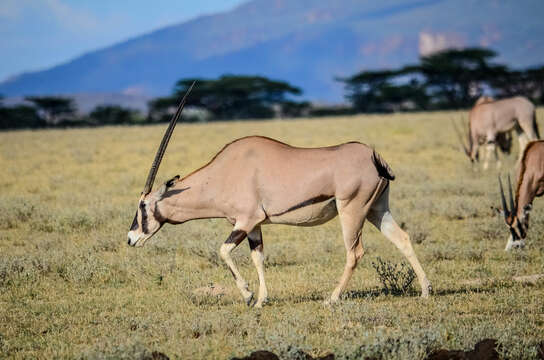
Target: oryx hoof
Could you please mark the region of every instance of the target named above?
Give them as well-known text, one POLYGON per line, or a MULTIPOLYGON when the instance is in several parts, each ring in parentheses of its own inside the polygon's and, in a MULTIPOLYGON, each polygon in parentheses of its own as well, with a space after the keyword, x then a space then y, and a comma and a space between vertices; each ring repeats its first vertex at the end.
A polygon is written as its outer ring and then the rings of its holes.
POLYGON ((254 296, 253 292, 250 292, 249 296, 245 297, 244 296, 244 300, 247 306, 251 306, 252 301, 254 297, 254 296))
POLYGON ((268 300, 266 299, 261 300, 263 301, 257 300, 256 304, 255 302, 253 306, 255 308, 261 308, 268 303, 268 300))
POLYGON ((421 298, 425 299, 429 298, 429 296, 433 293, 433 289, 431 284, 428 284, 426 288, 423 289, 421 296, 421 298))

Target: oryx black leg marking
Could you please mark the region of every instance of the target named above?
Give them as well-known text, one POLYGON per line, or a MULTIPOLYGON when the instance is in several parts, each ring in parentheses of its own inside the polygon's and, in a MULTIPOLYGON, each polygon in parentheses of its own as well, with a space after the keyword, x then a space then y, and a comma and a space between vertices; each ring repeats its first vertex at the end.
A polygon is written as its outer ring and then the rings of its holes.
MULTIPOLYGON (((228 238, 225 242, 223 246, 227 244, 235 244, 232 248, 228 250, 229 253, 235 248, 244 240, 247 235, 246 231, 240 230, 235 230, 233 231, 232 231, 228 238)), ((234 268, 229 264, 230 260, 230 255, 228 260, 224 259, 227 263, 228 267, 232 274, 236 281, 240 276, 236 274, 234 268)), ((223 252, 222 255, 225 259, 225 255, 223 252)))
POLYGON ((227 265, 232 274, 241 293, 247 304, 249 304, 253 297, 253 293, 248 290, 248 284, 245 280, 241 275, 235 265, 230 255, 230 253, 238 244, 242 242, 247 235, 246 231, 240 230, 234 230, 229 237, 221 247, 220 251, 220 255, 227 265))
POLYGON ((253 234, 253 233, 248 234, 248 241, 250 248, 251 251, 255 250, 261 252, 263 251, 263 248, 262 235, 260 228, 257 234, 253 234))
POLYGON ((245 231, 241 230, 234 230, 230 235, 226 241, 225 244, 233 243, 237 246, 241 242, 243 241, 247 234, 245 231))
POLYGON ((254 306, 258 307, 262 307, 267 300, 268 294, 265 282, 264 271, 264 260, 263 247, 262 234, 260 226, 256 226, 248 235, 248 241, 251 251, 251 256, 254 264, 256 268, 259 279, 259 291, 258 298, 254 306))

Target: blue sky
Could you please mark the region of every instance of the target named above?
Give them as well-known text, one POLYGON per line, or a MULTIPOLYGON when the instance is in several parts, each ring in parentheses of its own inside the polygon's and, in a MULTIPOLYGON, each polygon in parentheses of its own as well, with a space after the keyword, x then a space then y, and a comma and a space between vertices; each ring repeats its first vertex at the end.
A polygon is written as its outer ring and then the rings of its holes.
POLYGON ((128 1, 108 0, 0 0, 0 74, 0 81, 22 72, 44 69, 69 60, 88 51, 94 50, 168 25, 185 21, 198 16, 232 9, 247 0, 132 0, 128 1))

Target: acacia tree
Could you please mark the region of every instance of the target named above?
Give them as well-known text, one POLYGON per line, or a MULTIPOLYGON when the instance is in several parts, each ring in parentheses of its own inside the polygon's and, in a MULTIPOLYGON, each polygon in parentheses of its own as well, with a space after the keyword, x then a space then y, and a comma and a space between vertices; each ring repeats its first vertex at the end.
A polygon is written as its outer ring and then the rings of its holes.
POLYGON ((274 116, 274 106, 284 106, 290 111, 293 107, 293 101, 288 99, 288 95, 300 95, 302 91, 286 82, 271 80, 267 78, 258 76, 224 75, 217 79, 210 79, 192 78, 179 80, 175 85, 173 96, 155 99, 150 104, 150 113, 157 119, 164 118, 166 113, 175 106, 181 95, 185 93, 195 79, 197 83, 188 98, 187 105, 203 108, 211 112, 216 119, 268 118, 274 116))
POLYGON ((418 71, 425 77, 426 81, 425 87, 428 94, 439 103, 441 107, 454 108, 462 108, 471 106, 477 98, 481 96, 484 84, 488 83, 491 79, 499 74, 504 74, 506 70, 505 66, 490 64, 489 60, 497 55, 494 51, 488 49, 476 48, 469 48, 465 49, 454 49, 442 51, 428 56, 422 57, 420 65, 413 68, 418 71))
POLYGON ((98 124, 102 125, 113 124, 128 124, 134 122, 134 118, 136 114, 134 110, 127 109, 117 105, 106 105, 102 106, 97 106, 89 115, 90 118, 98 124))
POLYGON ((480 48, 446 50, 421 58, 419 64, 392 70, 365 71, 341 80, 345 83, 347 99, 357 111, 365 111, 369 112, 411 109, 415 110, 465 108, 472 106, 478 97, 482 95, 484 88, 493 89, 496 95, 503 96, 518 94, 524 94, 534 98, 543 96, 544 84, 544 68, 537 68, 524 71, 511 71, 506 66, 489 62, 497 55, 494 51, 480 48))
POLYGON ((387 70, 367 71, 359 73, 349 78, 339 79, 337 80, 344 82, 347 93, 346 97, 351 103, 355 110, 366 112, 385 112, 394 110, 413 109, 426 109, 429 101, 429 99, 425 91, 424 85, 417 75, 418 70, 413 67, 407 67, 396 70, 387 70))
POLYGON ((57 125, 64 119, 69 119, 75 117, 76 109, 72 99, 68 98, 53 96, 30 96, 25 98, 26 100, 32 102, 38 109, 39 113, 44 119, 47 124, 52 125, 57 125))

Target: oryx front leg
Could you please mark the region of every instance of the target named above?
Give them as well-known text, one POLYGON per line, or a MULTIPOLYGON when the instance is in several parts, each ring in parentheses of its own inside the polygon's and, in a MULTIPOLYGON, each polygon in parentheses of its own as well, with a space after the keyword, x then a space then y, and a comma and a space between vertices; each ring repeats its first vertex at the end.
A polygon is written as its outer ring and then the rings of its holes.
POLYGON ((249 305, 253 297, 253 293, 248 290, 248 284, 246 280, 242 277, 234 263, 230 255, 231 251, 239 245, 245 238, 247 234, 244 230, 234 229, 229 237, 221 247, 220 250, 220 256, 225 262, 229 268, 235 280, 236 284, 240 291, 247 305, 249 305))
POLYGON ((486 145, 486 151, 483 166, 483 170, 487 170, 489 166, 489 162, 491 157, 493 153, 496 153, 496 146, 494 142, 491 142, 486 145))
POLYGON ((361 234, 365 216, 363 208, 354 209, 358 206, 353 201, 352 206, 354 211, 350 211, 346 208, 342 209, 341 203, 337 200, 337 205, 339 209, 340 219, 342 227, 343 236, 346 252, 346 262, 343 274, 337 286, 332 293, 328 303, 334 303, 338 302, 341 294, 345 289, 356 267, 358 262, 364 254, 364 252, 361 240, 361 234))
POLYGON ((265 282, 264 273, 264 258, 263 249, 262 234, 260 226, 256 226, 248 235, 248 240, 251 251, 251 257, 256 268, 259 280, 259 289, 258 298, 254 306, 258 308, 262 307, 267 300, 268 294, 265 282))
POLYGON ((432 289, 429 281, 417 258, 412 246, 409 235, 400 228, 393 218, 388 209, 385 211, 371 211, 368 218, 382 233, 386 237, 397 247, 408 260, 416 274, 422 291, 422 297, 427 298, 432 289))
POLYGON ((502 165, 501 161, 499 157, 498 150, 497 146, 496 145, 494 149, 494 153, 496 164, 496 168, 499 169, 500 169, 502 165))

